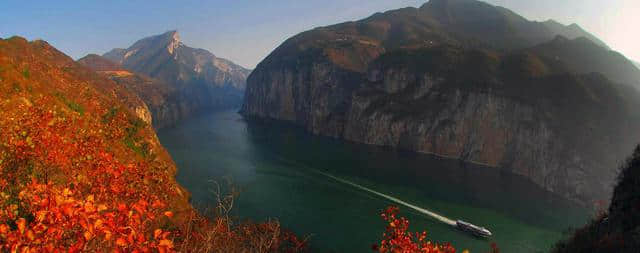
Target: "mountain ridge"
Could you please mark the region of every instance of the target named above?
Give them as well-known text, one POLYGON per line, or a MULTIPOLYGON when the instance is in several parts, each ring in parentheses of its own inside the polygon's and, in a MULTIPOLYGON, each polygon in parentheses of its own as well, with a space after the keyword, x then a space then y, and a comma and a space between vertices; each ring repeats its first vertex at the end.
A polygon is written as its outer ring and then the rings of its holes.
POLYGON ((532 46, 541 42, 549 40, 556 35, 562 35, 568 38, 573 39, 580 37, 586 37, 599 45, 609 49, 607 45, 596 37, 585 31, 576 24, 564 25, 554 20, 550 20, 543 22, 531 21, 506 8, 475 0, 431 0, 420 7, 420 9, 426 11, 439 20, 444 20, 449 21, 440 23, 452 23, 449 28, 468 35, 472 34, 482 39, 484 33, 508 32, 521 31, 522 33, 508 39, 519 41, 512 45, 504 44, 499 46, 513 49, 532 46), (465 23, 470 28, 460 31, 458 24, 465 23), (523 40, 533 40, 533 44, 522 41, 523 40), (446 14, 444 18, 441 14, 446 14), (476 25, 469 25, 476 23, 476 25))

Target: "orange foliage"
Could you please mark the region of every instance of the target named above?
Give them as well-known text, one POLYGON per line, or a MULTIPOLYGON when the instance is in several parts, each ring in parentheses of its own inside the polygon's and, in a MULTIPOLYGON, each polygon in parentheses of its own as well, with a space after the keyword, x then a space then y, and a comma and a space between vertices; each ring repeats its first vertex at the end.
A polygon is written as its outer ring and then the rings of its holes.
POLYGON ((383 219, 387 222, 386 230, 383 234, 383 238, 380 243, 380 245, 374 245, 373 249, 380 252, 399 253, 454 253, 456 252, 455 248, 448 243, 443 244, 433 243, 427 240, 427 235, 426 231, 419 233, 413 233, 408 231, 409 225, 409 221, 403 217, 396 217, 399 209, 396 207, 388 207, 381 215, 383 219))
MULTIPOLYGON (((15 114, 5 112, 5 120, 0 122, 0 127, 7 130, 0 133, 2 157, 0 172, 4 177, 0 182, 0 249, 27 252, 47 252, 66 251, 73 252, 108 247, 116 251, 134 251, 147 252, 153 249, 166 252, 172 250, 171 232, 150 233, 150 225, 160 223, 173 216, 173 212, 165 209, 168 195, 158 195, 153 193, 170 193, 172 189, 162 189, 163 185, 151 182, 166 177, 166 173, 155 173, 146 161, 123 163, 108 152, 109 146, 102 134, 118 139, 125 135, 120 127, 113 127, 111 131, 99 125, 83 130, 76 127, 101 123, 77 117, 65 117, 63 113, 43 110, 33 106, 19 104, 15 114)), ((128 120, 124 114, 112 120, 126 126, 128 120)), ((47 103, 45 98, 37 104, 47 103)))

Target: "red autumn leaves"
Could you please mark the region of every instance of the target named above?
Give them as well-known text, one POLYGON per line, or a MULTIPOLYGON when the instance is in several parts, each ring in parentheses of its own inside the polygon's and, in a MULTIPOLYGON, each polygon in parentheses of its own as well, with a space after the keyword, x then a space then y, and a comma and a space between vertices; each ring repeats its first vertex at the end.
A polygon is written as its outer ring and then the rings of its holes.
POLYGON ((381 216, 387 224, 383 237, 379 245, 374 245, 374 250, 384 253, 455 253, 456 251, 449 243, 443 244, 433 243, 427 240, 427 232, 413 233, 408 231, 409 226, 409 222, 406 218, 397 216, 398 212, 398 207, 387 207, 381 216))
POLYGON ((15 220, 17 229, 11 229, 4 223, 4 229, 0 229, 0 235, 3 239, 6 248, 12 251, 17 250, 31 252, 46 252, 67 251, 74 252, 90 249, 94 246, 101 245, 116 246, 114 250, 126 249, 139 250, 143 252, 161 248, 168 250, 174 246, 169 237, 169 231, 151 236, 145 233, 147 223, 154 217, 145 210, 146 203, 142 201, 133 204, 131 208, 114 208, 96 201, 94 196, 90 195, 83 199, 78 194, 67 188, 61 189, 51 184, 45 185, 32 182, 19 195, 20 201, 32 204, 30 208, 33 215, 28 223, 25 218, 9 215, 3 218, 7 220, 15 220))
MULTIPOLYGON (((129 125, 129 120, 124 113, 115 117, 109 122, 44 109, 28 104, 21 104, 16 108, 3 108, 0 126, 0 175, 0 251, 25 252, 76 252, 110 248, 117 252, 149 252, 153 251, 168 252, 173 251, 174 245, 171 231, 165 231, 158 228, 161 224, 166 224, 173 215, 166 203, 175 193, 170 184, 161 184, 169 181, 169 173, 153 167, 146 159, 134 159, 124 160, 115 156, 114 145, 110 140, 121 140, 125 134, 123 127, 129 125)), ((44 97, 33 104, 49 104, 51 97, 44 97)))

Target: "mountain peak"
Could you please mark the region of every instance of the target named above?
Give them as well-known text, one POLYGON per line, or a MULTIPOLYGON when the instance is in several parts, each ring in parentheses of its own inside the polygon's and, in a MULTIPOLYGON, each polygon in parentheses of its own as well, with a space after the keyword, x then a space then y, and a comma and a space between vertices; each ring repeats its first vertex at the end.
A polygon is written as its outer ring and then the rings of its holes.
POLYGON ((167 38, 167 41, 178 43, 182 42, 181 41, 180 36, 177 30, 170 30, 159 36, 167 38))
POLYGON ((162 35, 163 36, 167 38, 167 43, 168 41, 167 48, 168 52, 171 54, 173 54, 175 49, 179 47, 181 44, 181 42, 179 34, 176 29, 171 31, 169 31, 162 35))
POLYGON ((169 52, 169 54, 173 54, 175 50, 182 44, 179 34, 177 30, 171 30, 164 33, 144 38, 136 42, 130 47, 125 50, 124 58, 128 58, 130 56, 134 54, 138 51, 150 51, 165 50, 169 52))

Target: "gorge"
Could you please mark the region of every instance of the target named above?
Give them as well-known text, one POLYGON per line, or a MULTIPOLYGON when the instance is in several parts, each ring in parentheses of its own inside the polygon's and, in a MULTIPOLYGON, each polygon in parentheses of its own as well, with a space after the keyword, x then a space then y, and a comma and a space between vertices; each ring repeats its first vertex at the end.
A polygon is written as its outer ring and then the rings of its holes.
POLYGON ((629 20, 640 21, 631 2, 555 1, 445 0, 399 1, 277 1, 261 2, 153 1, 27 3, 7 0, 0 7, 0 252, 381 252, 497 253, 502 252, 610 252, 637 253, 640 246, 640 68, 628 44, 634 44, 629 20), (506 4, 522 14, 494 4, 506 4))
POLYGON ((640 97, 637 90, 640 72, 628 59, 613 51, 576 25, 558 26, 557 22, 532 22, 504 8, 473 0, 432 0, 418 8, 407 8, 375 14, 363 20, 322 27, 301 33, 287 40, 262 61, 248 78, 242 114, 248 117, 284 120, 300 126, 313 133, 351 141, 439 155, 500 168, 527 177, 544 188, 588 205, 595 200, 606 200, 610 195, 616 168, 640 138, 636 130, 640 125, 639 114, 636 110, 640 97))

